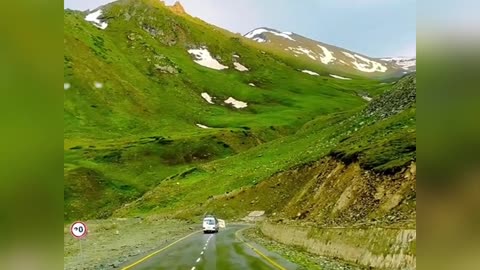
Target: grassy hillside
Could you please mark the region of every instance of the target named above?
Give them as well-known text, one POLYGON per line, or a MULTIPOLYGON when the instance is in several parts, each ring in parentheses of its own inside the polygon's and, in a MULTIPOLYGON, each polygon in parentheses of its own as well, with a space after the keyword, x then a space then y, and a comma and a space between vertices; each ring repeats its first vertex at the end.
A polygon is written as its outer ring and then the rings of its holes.
MULTIPOLYGON (((64 110, 64 175, 65 219, 108 217, 114 213, 130 215, 157 212, 179 213, 193 209, 210 197, 257 183, 266 177, 297 164, 326 155, 341 140, 340 136, 352 128, 351 118, 368 103, 359 95, 376 96, 388 90, 390 85, 360 77, 350 81, 339 80, 325 75, 313 76, 300 72, 305 63, 264 51, 250 41, 186 15, 174 13, 158 1, 138 0, 122 0, 102 7, 103 15, 99 18, 109 23, 103 31, 84 19, 87 14, 77 11, 66 10, 64 16, 64 82, 70 87, 65 87, 64 110), (220 63, 230 68, 223 70, 210 69, 196 64, 188 49, 205 47, 220 63), (222 102, 230 97, 249 103, 247 108, 237 109, 222 102), (234 60, 249 68, 245 73, 234 69, 234 60), (200 96, 205 92, 214 98, 214 104, 210 104, 200 96), (207 125, 209 129, 200 128, 196 124, 207 125)), ((350 153, 346 143, 344 151, 350 153)), ((353 137, 345 142, 355 142, 353 137)))
MULTIPOLYGON (((416 135, 415 96, 416 90, 415 75, 410 75, 400 81, 386 94, 374 100, 366 108, 319 117, 307 123, 294 134, 268 142, 235 155, 196 166, 195 172, 186 176, 181 175, 163 182, 136 202, 118 211, 121 215, 131 213, 141 214, 147 211, 163 212, 186 218, 201 215, 206 211, 216 212, 230 218, 239 217, 256 208, 273 209, 281 209, 287 197, 291 198, 298 189, 303 187, 301 183, 309 178, 299 172, 320 160, 330 157, 347 165, 357 162, 361 170, 371 170, 380 175, 395 175, 416 159, 416 135), (275 195, 270 188, 259 190, 254 188, 261 182, 267 180, 271 183, 274 178, 287 186, 282 197, 275 197, 280 201, 273 203, 275 195), (248 191, 244 198, 236 195, 248 191), (279 178, 283 171, 288 175, 279 178), (264 205, 258 202, 260 197, 263 201, 264 205), (296 187, 289 188, 288 182, 296 187), (292 178, 298 180, 291 182, 292 178)), ((343 178, 348 183, 349 177, 343 178)))
MULTIPOLYGON (((326 147, 332 149, 327 153, 318 152, 305 158, 295 165, 277 172, 257 183, 216 196, 206 201, 203 210, 217 213, 230 218, 245 217, 250 211, 264 210, 271 219, 282 222, 297 221, 313 226, 389 226, 407 228, 414 228, 416 215, 416 192, 415 107, 411 102, 406 108, 389 117, 368 122, 371 106, 347 120, 334 124, 339 130, 349 121, 355 122, 351 133, 345 129, 336 138, 334 144, 326 147)), ((198 210, 191 213, 199 214, 198 210)), ((398 92, 396 88, 393 92, 398 92)))

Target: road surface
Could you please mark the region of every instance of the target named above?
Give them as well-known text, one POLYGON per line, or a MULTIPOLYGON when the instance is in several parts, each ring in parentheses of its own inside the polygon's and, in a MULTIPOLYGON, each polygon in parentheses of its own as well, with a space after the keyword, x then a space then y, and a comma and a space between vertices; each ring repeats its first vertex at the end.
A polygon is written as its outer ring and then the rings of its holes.
POLYGON ((173 270, 177 269, 186 270, 270 270, 272 269, 281 270, 299 269, 298 266, 282 258, 278 255, 270 252, 262 247, 248 241, 242 237, 241 231, 249 226, 243 225, 231 225, 216 234, 204 234, 201 231, 193 233, 153 252, 140 256, 120 267, 123 270, 159 270, 164 269, 173 270))

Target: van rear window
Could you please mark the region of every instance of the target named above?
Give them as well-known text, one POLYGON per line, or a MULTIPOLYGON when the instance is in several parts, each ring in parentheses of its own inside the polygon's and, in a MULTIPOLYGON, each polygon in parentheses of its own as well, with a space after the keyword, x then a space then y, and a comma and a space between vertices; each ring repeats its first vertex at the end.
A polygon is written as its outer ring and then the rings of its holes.
POLYGON ((204 222, 205 223, 209 225, 214 225, 215 224, 214 220, 210 219, 205 219, 204 222))

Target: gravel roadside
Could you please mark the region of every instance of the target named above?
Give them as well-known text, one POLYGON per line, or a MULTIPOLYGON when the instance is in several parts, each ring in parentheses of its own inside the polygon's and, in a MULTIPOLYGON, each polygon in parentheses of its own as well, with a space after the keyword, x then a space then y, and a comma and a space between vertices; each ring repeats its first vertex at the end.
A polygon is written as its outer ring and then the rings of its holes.
POLYGON ((253 227, 244 231, 243 235, 247 238, 266 248, 271 251, 276 253, 288 260, 296 264, 302 266, 297 270, 362 270, 367 269, 354 265, 309 253, 299 248, 290 246, 274 241, 263 234, 258 227, 253 227))
POLYGON ((87 237, 81 240, 73 238, 70 234, 70 225, 64 225, 64 269, 69 270, 92 269, 113 269, 137 255, 149 252, 174 241, 191 232, 201 229, 201 224, 188 223, 184 221, 166 219, 155 217, 150 217, 146 218, 123 218, 103 220, 94 220, 86 222, 88 229, 87 237))

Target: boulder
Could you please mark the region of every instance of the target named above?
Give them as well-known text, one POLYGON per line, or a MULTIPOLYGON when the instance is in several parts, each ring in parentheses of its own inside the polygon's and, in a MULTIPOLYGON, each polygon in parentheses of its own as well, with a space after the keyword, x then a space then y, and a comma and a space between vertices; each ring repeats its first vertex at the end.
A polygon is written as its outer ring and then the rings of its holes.
POLYGON ((253 211, 249 213, 246 217, 241 220, 243 220, 247 222, 254 222, 261 221, 265 219, 265 211, 259 210, 255 211, 253 211))

